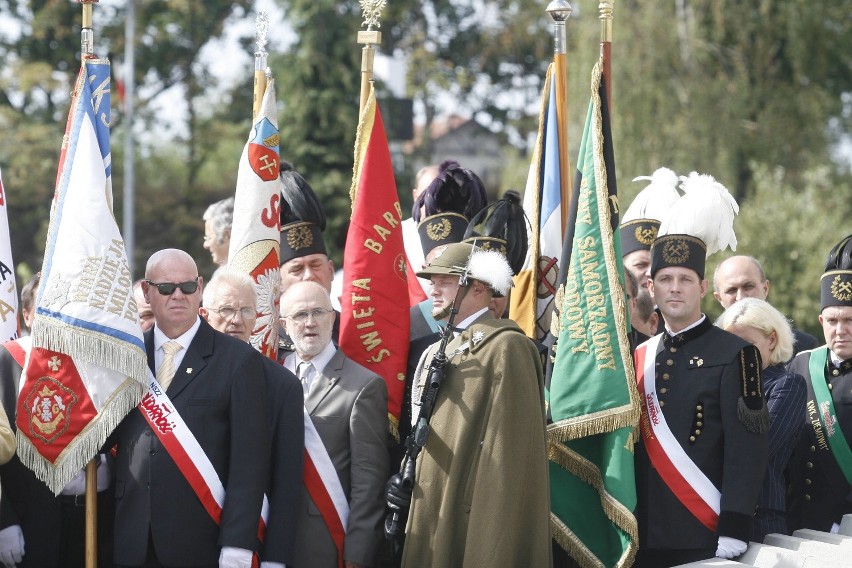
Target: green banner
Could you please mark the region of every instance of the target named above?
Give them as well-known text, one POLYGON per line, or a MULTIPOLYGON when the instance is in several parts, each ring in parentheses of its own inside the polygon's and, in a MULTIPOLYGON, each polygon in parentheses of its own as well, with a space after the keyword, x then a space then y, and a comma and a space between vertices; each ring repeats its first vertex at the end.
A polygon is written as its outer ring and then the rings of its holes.
POLYGON ((619 239, 617 231, 618 207, 607 106, 599 61, 592 74, 592 93, 578 160, 577 196, 569 218, 563 259, 570 259, 556 303, 558 313, 552 333, 559 338, 547 394, 552 423, 548 428, 552 520, 555 538, 581 566, 631 566, 638 546, 638 531, 633 513, 636 502, 633 456, 633 432, 638 422, 639 406, 628 336, 628 319, 619 239))

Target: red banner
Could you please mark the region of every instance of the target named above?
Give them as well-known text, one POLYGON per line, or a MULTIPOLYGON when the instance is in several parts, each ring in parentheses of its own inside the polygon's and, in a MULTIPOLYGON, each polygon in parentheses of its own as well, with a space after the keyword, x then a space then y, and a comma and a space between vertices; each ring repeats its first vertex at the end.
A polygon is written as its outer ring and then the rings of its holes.
POLYGON ((387 139, 375 94, 372 93, 362 114, 355 146, 355 165, 351 193, 353 209, 344 257, 344 282, 341 303, 340 345, 347 356, 381 376, 387 384, 389 417, 394 431, 397 425, 403 399, 408 351, 410 318, 406 258, 404 250, 401 224, 402 218, 387 139))

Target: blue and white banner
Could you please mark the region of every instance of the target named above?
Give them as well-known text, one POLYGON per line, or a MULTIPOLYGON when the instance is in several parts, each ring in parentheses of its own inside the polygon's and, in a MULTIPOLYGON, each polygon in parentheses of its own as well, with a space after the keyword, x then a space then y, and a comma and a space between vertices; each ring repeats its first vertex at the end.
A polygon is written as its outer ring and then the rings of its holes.
POLYGON ((18 406, 18 452, 22 461, 56 493, 96 454, 112 430, 141 399, 148 369, 124 244, 112 211, 110 136, 110 73, 108 61, 91 59, 83 62, 76 84, 63 144, 32 331, 33 349, 28 360, 18 406))

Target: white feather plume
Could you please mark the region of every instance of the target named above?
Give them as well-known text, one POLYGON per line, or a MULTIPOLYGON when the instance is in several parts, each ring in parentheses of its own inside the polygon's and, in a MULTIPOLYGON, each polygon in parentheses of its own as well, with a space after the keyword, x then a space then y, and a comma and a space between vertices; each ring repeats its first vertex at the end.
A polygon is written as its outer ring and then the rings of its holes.
POLYGON ((643 190, 639 192, 622 217, 621 222, 625 222, 640 219, 653 219, 659 221, 664 220, 674 202, 681 196, 677 189, 678 177, 676 173, 668 168, 660 167, 650 176, 640 176, 633 179, 633 181, 651 181, 643 190))
POLYGON ((707 245, 707 256, 729 247, 735 251, 737 242, 733 227, 733 223, 739 209, 737 202, 724 186, 709 175, 693 172, 688 176, 680 176, 681 188, 685 193, 671 208, 670 212, 663 221, 659 231, 660 236, 670 234, 687 234, 701 239, 707 245))
POLYGON ((513 273, 505 257, 499 252, 492 250, 478 250, 472 254, 468 264, 468 278, 479 280, 489 285, 494 291, 503 296, 508 294, 513 284, 513 273))

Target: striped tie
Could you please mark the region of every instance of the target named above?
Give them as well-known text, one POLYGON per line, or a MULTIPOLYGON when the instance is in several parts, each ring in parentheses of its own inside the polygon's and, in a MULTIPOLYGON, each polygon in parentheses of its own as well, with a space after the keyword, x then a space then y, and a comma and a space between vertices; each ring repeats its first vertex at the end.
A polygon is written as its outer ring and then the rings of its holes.
POLYGON ((175 373, 174 356, 182 347, 178 342, 172 341, 168 341, 161 346, 165 354, 156 375, 157 380, 163 391, 166 391, 175 373))
POLYGON ((303 388, 304 397, 308 396, 311 387, 313 366, 312 363, 303 361, 298 366, 297 375, 302 384, 303 388))

